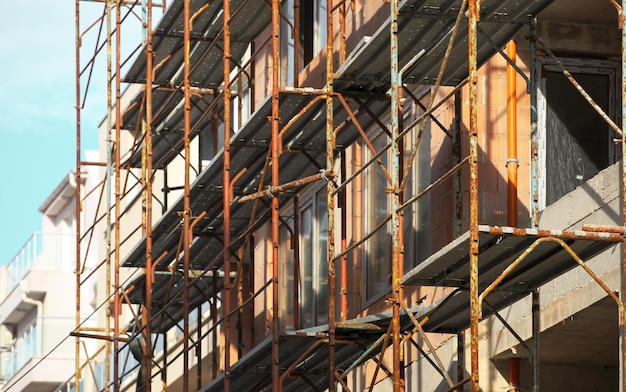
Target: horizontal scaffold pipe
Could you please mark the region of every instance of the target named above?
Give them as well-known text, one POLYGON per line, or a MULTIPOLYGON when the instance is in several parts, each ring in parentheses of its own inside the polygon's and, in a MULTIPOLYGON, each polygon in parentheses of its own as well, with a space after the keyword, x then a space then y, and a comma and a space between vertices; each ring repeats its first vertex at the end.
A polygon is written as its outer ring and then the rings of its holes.
POLYGON ((265 197, 273 198, 286 191, 321 179, 328 181, 332 181, 333 174, 322 170, 320 173, 300 179, 295 180, 279 186, 268 186, 265 190, 243 196, 238 199, 238 202, 241 203, 265 197))

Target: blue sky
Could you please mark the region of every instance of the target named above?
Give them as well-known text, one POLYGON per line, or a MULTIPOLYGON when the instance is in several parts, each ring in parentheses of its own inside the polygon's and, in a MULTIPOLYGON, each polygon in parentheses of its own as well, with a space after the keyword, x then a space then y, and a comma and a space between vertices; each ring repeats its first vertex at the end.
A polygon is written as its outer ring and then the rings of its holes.
MULTIPOLYGON (((41 230, 41 215, 38 208, 61 180, 75 167, 76 134, 75 119, 75 42, 74 1, 60 0, 0 1, 0 74, 3 80, 0 90, 0 171, 2 187, 0 204, 2 220, 0 238, 0 264, 8 263, 33 232, 41 230)), ((101 109, 100 115, 90 115, 83 123, 83 149, 97 149, 96 126, 106 111, 101 109)))

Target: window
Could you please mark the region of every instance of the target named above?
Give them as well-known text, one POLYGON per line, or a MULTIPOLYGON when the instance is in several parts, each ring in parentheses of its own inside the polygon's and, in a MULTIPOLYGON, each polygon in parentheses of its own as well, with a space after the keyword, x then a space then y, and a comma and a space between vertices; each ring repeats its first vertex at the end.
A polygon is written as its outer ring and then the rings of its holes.
POLYGON ((37 324, 34 323, 29 326, 16 338, 14 343, 11 348, 11 353, 6 378, 10 379, 31 360, 31 359, 39 354, 39 344, 38 339, 37 324))
POLYGON ((280 301, 281 305, 280 314, 281 329, 293 329, 294 325, 294 260, 293 231, 291 228, 291 222, 283 222, 279 228, 279 250, 280 269, 279 273, 280 293, 280 301))
POLYGON ((327 252, 328 224, 326 198, 326 189, 322 187, 315 195, 313 199, 301 209, 300 230, 301 243, 300 274, 301 287, 300 294, 300 303, 301 327, 305 328, 326 323, 328 319, 328 267, 327 252))
POLYGON ((215 155, 223 146, 223 133, 224 125, 220 119, 215 131, 212 125, 214 123, 208 123, 200 133, 199 136, 199 149, 200 167, 203 169, 208 166, 215 155))
MULTIPOLYGON (((366 242, 365 251, 366 282, 364 292, 366 302, 382 295, 388 290, 391 280, 391 226, 389 221, 385 226, 381 228, 366 242)), ((366 235, 370 233, 384 220, 391 214, 391 199, 386 191, 390 186, 387 177, 379 164, 375 162, 368 167, 366 174, 364 195, 366 212, 364 214, 366 235)), ((375 151, 380 151, 388 144, 388 139, 384 133, 380 132, 371 139, 375 151)), ((383 164, 388 168, 389 152, 388 150, 379 157, 383 164)), ((365 162, 371 160, 372 154, 367 150, 365 162)))
POLYGON ((280 288, 281 318, 285 321, 281 328, 306 328, 327 323, 328 317, 328 264, 327 255, 328 223, 326 201, 326 188, 322 187, 306 193, 301 198, 299 234, 299 250, 298 293, 294 296, 294 277, 296 273, 294 253, 296 249, 292 240, 294 235, 293 220, 283 219, 279 232, 280 288), (294 306, 298 306, 299 318, 297 325, 294 316, 294 306))
MULTIPOLYGON (((365 269, 364 300, 368 302, 377 299, 390 290, 392 267, 391 263, 392 253, 391 221, 390 221, 365 242, 364 265, 365 269)), ((430 255, 430 196, 427 195, 403 208, 404 273, 406 273, 430 255)), ((386 219, 390 217, 392 210, 392 198, 388 191, 391 186, 387 176, 379 164, 375 161, 366 170, 364 180, 364 235, 370 234, 386 219)), ((430 123, 427 123, 422 135, 415 160, 408 172, 403 174, 407 178, 400 204, 411 198, 430 185, 430 141, 431 136, 430 123)), ((407 132, 399 146, 403 151, 404 162, 399 161, 403 171, 411 154, 420 126, 418 125, 407 132)), ((370 138, 375 151, 382 151, 390 141, 389 136, 378 130, 370 133, 370 138)), ((412 123, 414 112, 420 114, 424 111, 417 111, 407 99, 404 110, 404 124, 412 123)), ((390 149, 380 155, 380 159, 391 176, 390 149)), ((363 162, 369 162, 373 155, 368 148, 364 148, 363 162)), ((429 93, 429 88, 418 91, 417 97, 422 97, 429 93)))
POLYGON ((316 0, 308 2, 301 2, 301 24, 300 28, 304 65, 308 64, 317 54, 319 54, 326 45, 327 35, 327 19, 326 0, 316 0))
MULTIPOLYGON (((540 71, 538 99, 539 130, 538 135, 539 146, 540 208, 546 207, 594 176, 600 171, 616 161, 616 148, 622 148, 612 143, 614 134, 608 125, 577 90, 550 59, 540 58, 541 64, 540 71)), ((614 101, 617 89, 615 81, 615 76, 618 64, 611 61, 563 59, 563 63, 582 87, 609 116, 616 118, 614 101)))
MULTIPOLYGON (((300 49, 298 55, 299 70, 308 63, 326 47, 327 36, 327 4, 326 0, 314 0, 310 1, 300 2, 299 15, 300 26, 299 27, 299 39, 300 49)), ((295 78, 295 42, 294 31, 295 19, 294 0, 284 0, 281 7, 280 44, 280 49, 281 73, 280 82, 282 86, 288 86, 294 84, 295 78)))
POLYGON ((281 8, 281 16, 282 14, 280 29, 280 84, 282 86, 289 86, 294 84, 294 68, 295 48, 294 31, 293 27, 294 21, 294 0, 283 0, 281 8))
MULTIPOLYGON (((403 210, 404 224, 404 274, 431 255, 431 196, 429 192, 403 210)), ((431 130, 430 121, 427 121, 417 151, 414 163, 408 173, 403 173, 407 177, 407 183, 404 189, 403 201, 407 201, 429 186, 431 182, 431 168, 430 164, 431 154, 431 130)), ((404 159, 403 167, 405 167, 412 150, 421 125, 417 125, 407 133, 403 143, 404 159)), ((424 111, 415 104, 409 106, 408 101, 405 105, 405 119, 404 124, 410 124, 416 117, 422 115, 424 111), (412 116, 415 111, 417 116, 412 116)), ((423 96, 428 97, 429 87, 418 92, 417 97, 423 96)))

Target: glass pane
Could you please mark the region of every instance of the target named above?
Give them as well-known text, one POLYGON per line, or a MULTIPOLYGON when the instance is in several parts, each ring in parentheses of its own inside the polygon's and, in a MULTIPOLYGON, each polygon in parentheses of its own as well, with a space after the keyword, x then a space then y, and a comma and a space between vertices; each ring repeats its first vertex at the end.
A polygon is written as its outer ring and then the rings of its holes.
POLYGON ((293 0, 285 0, 282 2, 281 11, 282 14, 290 23, 281 18, 280 35, 280 85, 283 86, 289 86, 293 84, 294 80, 294 64, 295 48, 292 27, 294 20, 294 7, 293 0))
POLYGON ((285 225, 281 225, 279 231, 279 249, 280 271, 279 275, 280 289, 280 298, 281 328, 293 328, 293 308, 294 304, 293 285, 293 251, 291 241, 291 234, 285 225))
MULTIPOLYGON (((368 241, 366 247, 367 273, 367 280, 365 290, 367 299, 384 293, 390 284, 391 245, 390 228, 388 224, 376 232, 368 241)), ((367 225, 366 232, 370 233, 390 214, 389 204, 390 200, 386 191, 389 186, 388 180, 379 164, 374 162, 368 170, 366 196, 368 213, 366 220, 367 225)), ((386 144, 387 139, 382 135, 373 140, 373 144, 376 151, 380 151, 386 144)), ((379 157, 384 164, 388 163, 388 153, 386 152, 379 157)))
POLYGON ((301 242, 301 257, 300 261, 301 267, 301 288, 300 292, 301 320, 301 327, 309 327, 314 325, 313 311, 314 312, 312 299, 313 291, 313 223, 312 208, 309 206, 301 211, 301 226, 300 230, 301 242))
POLYGON ((317 248, 317 270, 316 283, 317 325, 327 323, 328 317, 328 262, 327 257, 328 227, 327 201, 326 197, 327 193, 325 189, 317 193, 316 202, 316 218, 318 235, 317 248))

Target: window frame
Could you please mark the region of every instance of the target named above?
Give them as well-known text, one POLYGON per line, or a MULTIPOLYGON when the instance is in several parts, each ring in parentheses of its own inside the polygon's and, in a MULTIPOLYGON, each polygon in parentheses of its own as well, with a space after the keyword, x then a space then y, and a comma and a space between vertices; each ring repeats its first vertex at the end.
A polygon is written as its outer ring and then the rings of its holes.
MULTIPOLYGON (((561 68, 552 58, 539 55, 536 59, 537 64, 535 77, 537 81, 536 91, 537 95, 537 155, 538 177, 538 206, 540 212, 547 207, 547 158, 547 108, 548 104, 546 96, 547 92, 545 72, 562 72, 561 68)), ((575 58, 558 58, 562 65, 573 74, 606 75, 609 83, 608 92, 609 109, 607 114, 614 119, 618 118, 616 99, 617 95, 617 74, 619 70, 619 62, 606 60, 575 58)), ((614 163, 616 158, 615 150, 612 146, 613 135, 609 134, 607 147, 609 154, 609 161, 614 163)), ((607 131, 612 132, 609 128, 607 123, 607 131)))

